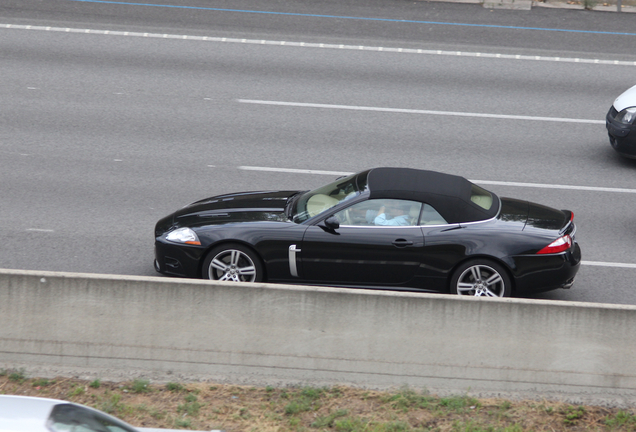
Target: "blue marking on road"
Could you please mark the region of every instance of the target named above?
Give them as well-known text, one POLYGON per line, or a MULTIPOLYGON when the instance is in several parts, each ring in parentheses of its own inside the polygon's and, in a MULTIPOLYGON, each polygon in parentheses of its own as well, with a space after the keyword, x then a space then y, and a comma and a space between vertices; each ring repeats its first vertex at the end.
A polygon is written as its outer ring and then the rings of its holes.
POLYGON ((343 16, 278 12, 249 10, 214 8, 193 6, 171 5, 138 3, 104 0, 67 0, 70 1, 92 3, 114 4, 132 6, 142 6, 184 9, 204 10, 211 11, 243 13, 262 14, 322 18, 357 20, 406 23, 438 25, 459 26, 505 29, 543 31, 594 34, 609 35, 636 36, 636 33, 582 30, 532 27, 509 26, 486 24, 456 23, 448 22, 423 21, 399 19, 343 16))

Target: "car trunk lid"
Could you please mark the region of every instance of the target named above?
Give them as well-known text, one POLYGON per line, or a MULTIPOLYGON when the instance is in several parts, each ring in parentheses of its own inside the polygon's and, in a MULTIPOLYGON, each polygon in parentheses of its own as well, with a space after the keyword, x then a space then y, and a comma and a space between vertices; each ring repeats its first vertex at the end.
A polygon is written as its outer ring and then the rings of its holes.
POLYGON ((527 201, 509 198, 501 198, 501 209, 498 216, 499 220, 514 222, 523 225, 521 230, 529 228, 548 230, 557 232, 561 234, 569 233, 573 228, 573 213, 568 210, 560 210, 527 201))

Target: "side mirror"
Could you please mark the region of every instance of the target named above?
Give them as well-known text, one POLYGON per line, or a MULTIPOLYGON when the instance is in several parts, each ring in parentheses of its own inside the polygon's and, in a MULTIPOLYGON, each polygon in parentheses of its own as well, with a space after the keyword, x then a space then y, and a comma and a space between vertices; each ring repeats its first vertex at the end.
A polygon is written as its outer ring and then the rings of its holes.
POLYGON ((325 226, 329 229, 331 230, 335 230, 339 228, 340 227, 339 220, 334 216, 329 216, 324 222, 325 226))

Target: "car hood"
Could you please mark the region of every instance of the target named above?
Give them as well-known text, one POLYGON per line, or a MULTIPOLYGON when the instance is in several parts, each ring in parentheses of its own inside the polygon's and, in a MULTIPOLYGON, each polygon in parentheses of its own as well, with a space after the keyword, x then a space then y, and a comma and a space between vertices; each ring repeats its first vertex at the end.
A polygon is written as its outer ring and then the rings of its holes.
POLYGON ((172 215, 172 227, 191 226, 196 226, 237 222, 260 221, 288 221, 284 211, 289 199, 301 191, 260 191, 258 192, 243 192, 216 196, 197 201, 179 210, 172 215))
POLYGON ((508 222, 517 223, 522 230, 534 229, 538 229, 560 231, 567 225, 571 218, 571 212, 564 210, 560 210, 531 202, 509 198, 501 198, 501 210, 497 219, 508 222))
POLYGON ((615 109, 619 112, 626 108, 636 106, 636 85, 635 85, 620 95, 616 98, 613 104, 615 109))

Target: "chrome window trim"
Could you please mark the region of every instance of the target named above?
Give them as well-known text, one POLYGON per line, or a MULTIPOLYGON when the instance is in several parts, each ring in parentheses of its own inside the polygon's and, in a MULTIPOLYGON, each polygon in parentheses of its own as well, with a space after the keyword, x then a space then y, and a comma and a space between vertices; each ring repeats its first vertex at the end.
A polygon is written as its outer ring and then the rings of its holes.
POLYGON ((391 228, 393 229, 398 228, 419 228, 422 226, 420 225, 386 225, 382 226, 374 225, 350 225, 340 224, 340 227, 359 228, 386 228, 384 229, 391 228))
POLYGON ((490 222, 496 220, 499 215, 498 213, 497 215, 491 218, 479 221, 467 222, 462 222, 457 224, 461 226, 467 225, 470 225, 484 223, 490 222))

